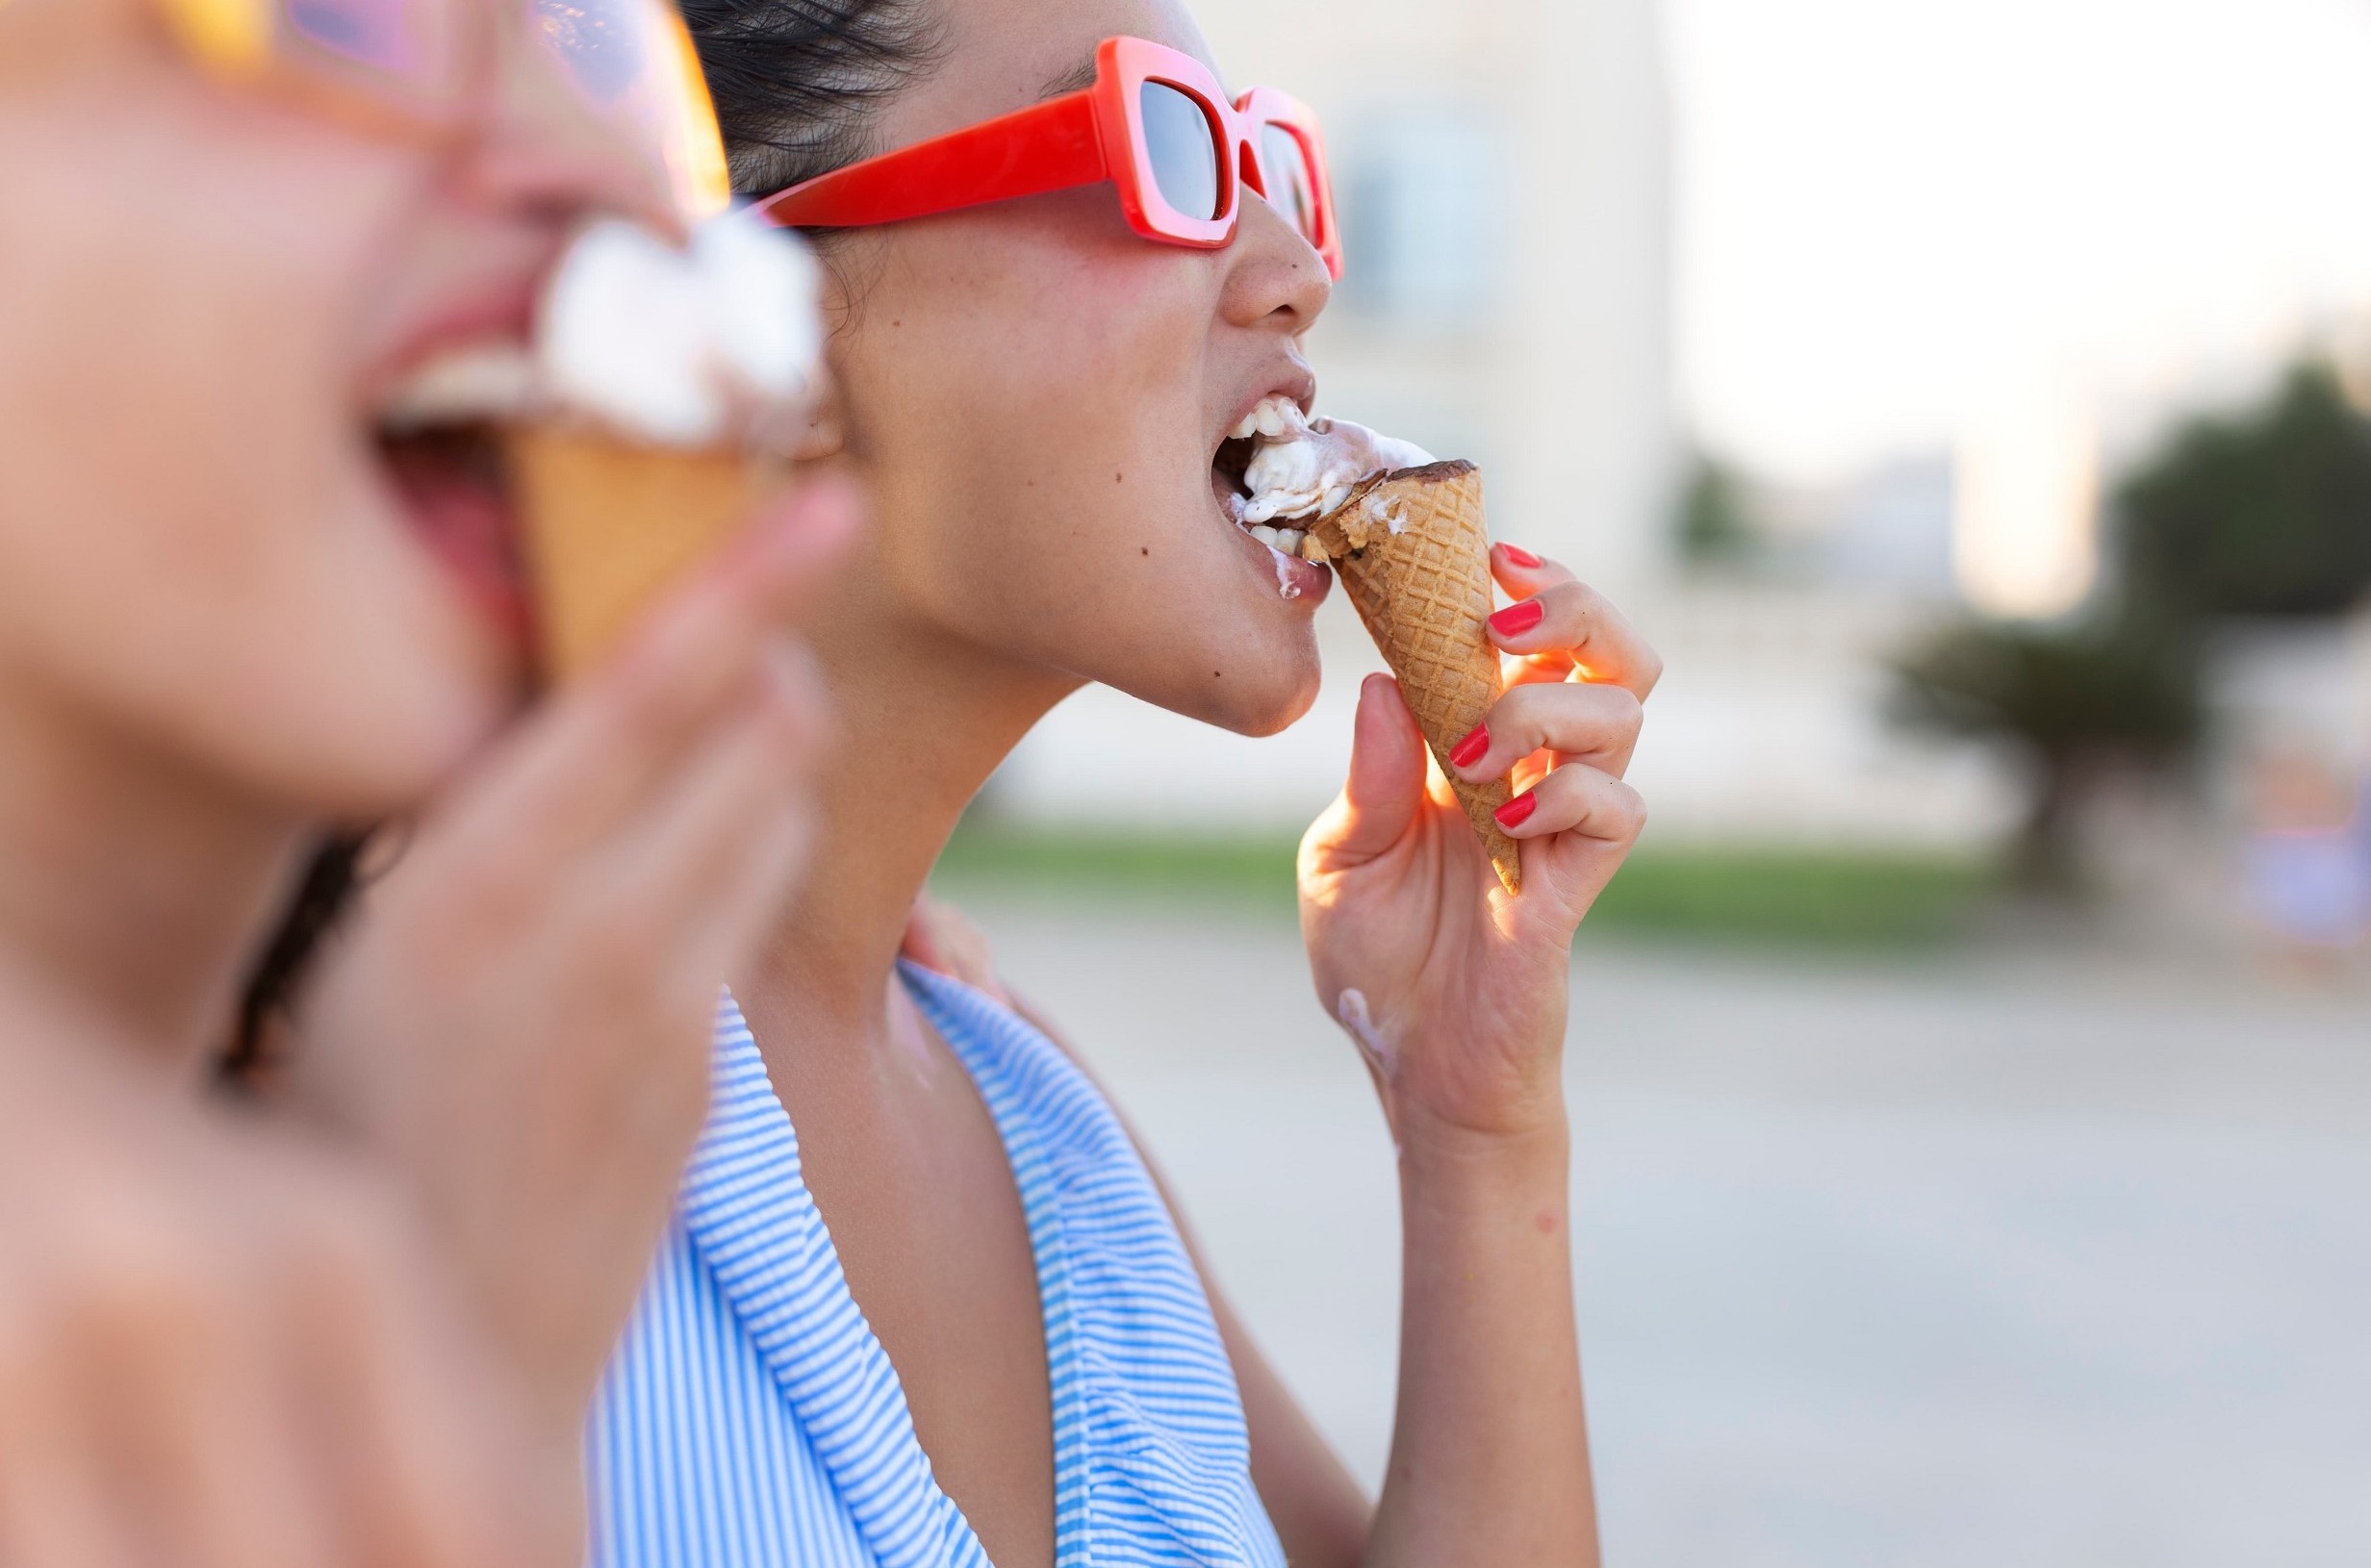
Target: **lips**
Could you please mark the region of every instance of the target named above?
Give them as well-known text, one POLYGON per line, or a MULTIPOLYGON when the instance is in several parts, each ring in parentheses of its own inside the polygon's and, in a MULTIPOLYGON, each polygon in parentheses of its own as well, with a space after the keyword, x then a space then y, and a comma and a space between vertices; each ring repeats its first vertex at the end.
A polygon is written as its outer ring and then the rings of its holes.
POLYGON ((386 479, 407 524, 485 619, 521 650, 528 645, 531 615, 518 528, 499 441, 500 426, 522 411, 532 384, 532 369, 517 335, 446 345, 419 362, 381 395, 373 412, 372 440, 386 479))
POLYGON ((1217 445, 1211 464, 1212 493, 1221 516, 1238 535, 1267 557, 1283 598, 1316 604, 1332 589, 1332 574, 1326 568, 1299 557, 1305 536, 1301 529, 1271 521, 1246 522, 1244 513, 1251 493, 1246 476, 1262 434, 1276 435, 1302 417, 1299 396, 1288 391, 1271 391, 1236 419, 1217 445))
POLYGON ((381 438, 379 456, 408 524, 483 616, 516 647, 526 647, 531 619, 515 517, 497 446, 490 430, 479 427, 449 427, 381 438))

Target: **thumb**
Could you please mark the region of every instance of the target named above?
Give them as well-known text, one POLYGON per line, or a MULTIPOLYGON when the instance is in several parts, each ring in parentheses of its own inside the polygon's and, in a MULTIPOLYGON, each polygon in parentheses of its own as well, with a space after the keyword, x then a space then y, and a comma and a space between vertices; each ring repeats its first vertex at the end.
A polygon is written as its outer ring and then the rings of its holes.
POLYGON ((844 475, 827 471, 808 476, 749 531, 746 556, 721 564, 720 570, 728 577, 754 577, 753 585, 776 620, 797 614, 817 596, 863 522, 863 493, 844 475))
POLYGON ((1312 828, 1305 846, 1305 859, 1313 852, 1337 866, 1361 864, 1381 856, 1403 839, 1426 799, 1425 745, 1393 677, 1378 673, 1366 677, 1361 692, 1348 773, 1341 795, 1312 828))

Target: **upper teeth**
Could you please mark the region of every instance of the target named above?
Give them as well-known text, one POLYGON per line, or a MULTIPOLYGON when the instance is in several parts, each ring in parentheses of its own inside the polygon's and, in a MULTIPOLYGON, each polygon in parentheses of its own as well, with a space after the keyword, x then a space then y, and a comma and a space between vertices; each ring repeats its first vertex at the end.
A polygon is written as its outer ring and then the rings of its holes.
POLYGON ((480 342, 444 351, 417 367, 382 398, 377 415, 382 426, 397 433, 431 426, 513 417, 525 410, 534 398, 537 377, 531 361, 523 346, 507 342, 480 342))
POLYGON ((1273 440, 1285 440, 1299 434, 1307 428, 1307 422, 1295 400, 1279 394, 1273 394, 1264 398, 1233 428, 1230 439, 1246 440, 1258 435, 1273 440))

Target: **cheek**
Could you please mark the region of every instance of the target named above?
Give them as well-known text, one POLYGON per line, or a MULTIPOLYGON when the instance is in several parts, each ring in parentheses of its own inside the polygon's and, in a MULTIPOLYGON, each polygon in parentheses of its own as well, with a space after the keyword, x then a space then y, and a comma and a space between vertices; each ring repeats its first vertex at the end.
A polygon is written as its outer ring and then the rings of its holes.
POLYGON ((1291 606, 1217 514, 1210 489, 1211 365, 1220 272, 1196 254, 1152 248, 1124 230, 1109 244, 1090 225, 1102 209, 1065 225, 1042 212, 1024 224, 1016 212, 964 224, 917 225, 888 241, 843 349, 854 437, 872 472, 882 575, 907 614, 1009 657, 1120 688, 1161 706, 1240 730, 1265 732, 1299 715, 1313 697, 1318 670, 1307 610, 1291 606))
POLYGON ((373 806, 448 762, 486 707, 466 637, 422 566, 393 533, 353 413, 352 330, 360 283, 417 173, 395 153, 292 139, 284 122, 248 122, 233 110, 124 117, 90 132, 81 163, 13 171, 7 184, 13 211, 39 213, 44 245, 10 258, 9 297, 42 302, 0 328, 0 430, 8 431, 4 518, 10 655, 37 660, 86 699, 109 705, 256 785, 330 809, 373 806))
POLYGON ((1066 230, 1041 215, 1027 229, 1007 219, 919 227, 899 239, 847 341, 854 436, 880 481, 894 545, 909 545, 915 569, 965 557, 971 578, 1094 570, 1097 538, 1114 517, 1152 506, 1176 508, 1181 475, 1203 469, 1204 386, 1214 298, 1207 269, 1185 266, 1123 233, 1121 244, 1059 242, 1066 230))

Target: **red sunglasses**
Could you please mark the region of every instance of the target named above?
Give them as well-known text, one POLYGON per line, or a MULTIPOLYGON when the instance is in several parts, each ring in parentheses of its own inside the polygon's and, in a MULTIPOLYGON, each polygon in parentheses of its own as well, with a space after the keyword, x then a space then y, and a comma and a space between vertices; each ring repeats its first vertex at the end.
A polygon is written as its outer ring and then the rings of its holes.
POLYGON ((1109 181, 1134 230, 1152 240, 1215 250, 1233 241, 1246 185, 1289 218, 1339 279, 1342 261, 1323 144, 1313 111, 1280 90, 1255 88, 1230 105, 1214 76, 1193 57, 1146 39, 1119 36, 1099 45, 1093 86, 833 171, 765 198, 756 211, 780 227, 836 228, 883 224, 999 201, 1109 181))

